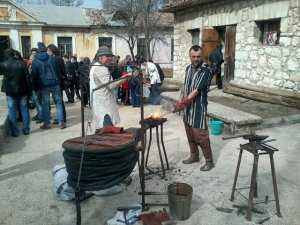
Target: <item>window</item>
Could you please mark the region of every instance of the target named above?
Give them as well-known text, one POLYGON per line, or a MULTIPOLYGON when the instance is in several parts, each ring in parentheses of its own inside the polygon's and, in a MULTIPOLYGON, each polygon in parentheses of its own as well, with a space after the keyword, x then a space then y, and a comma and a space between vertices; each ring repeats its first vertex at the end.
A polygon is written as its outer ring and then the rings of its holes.
POLYGON ((280 19, 275 19, 277 20, 270 20, 260 21, 256 21, 257 26, 259 31, 258 34, 259 38, 258 36, 260 42, 265 45, 277 45, 279 44, 280 32, 280 19))
POLYGON ((112 37, 99 37, 98 40, 99 47, 103 46, 107 46, 111 51, 112 49, 112 37))
POLYGON ((171 42, 171 61, 174 61, 174 40, 172 37, 171 42))
POLYGON ((9 48, 10 48, 10 41, 9 36, 0 36, 0 61, 4 60, 4 51, 9 48))
POLYGON ((59 50, 61 58, 62 57, 65 55, 68 55, 70 58, 73 54, 72 37, 58 37, 57 40, 59 50))
POLYGON ((146 59, 146 43, 145 38, 139 38, 137 41, 137 54, 138 56, 143 58, 146 59))
POLYGON ((31 40, 30 36, 21 36, 22 52, 22 54, 24 59, 29 59, 31 50, 31 40))
POLYGON ((199 41, 200 33, 200 29, 191 29, 193 30, 189 30, 187 31, 191 34, 192 38, 192 45, 199 45, 200 39, 199 41))

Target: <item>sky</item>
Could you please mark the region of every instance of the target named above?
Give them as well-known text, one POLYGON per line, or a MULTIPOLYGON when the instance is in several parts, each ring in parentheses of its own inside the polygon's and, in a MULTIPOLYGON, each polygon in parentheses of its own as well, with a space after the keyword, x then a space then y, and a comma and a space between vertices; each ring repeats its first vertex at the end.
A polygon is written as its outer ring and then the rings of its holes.
POLYGON ((97 8, 101 5, 100 1, 101 2, 100 0, 85 0, 84 3, 84 5, 82 6, 87 7, 95 7, 93 8, 97 7, 97 8))

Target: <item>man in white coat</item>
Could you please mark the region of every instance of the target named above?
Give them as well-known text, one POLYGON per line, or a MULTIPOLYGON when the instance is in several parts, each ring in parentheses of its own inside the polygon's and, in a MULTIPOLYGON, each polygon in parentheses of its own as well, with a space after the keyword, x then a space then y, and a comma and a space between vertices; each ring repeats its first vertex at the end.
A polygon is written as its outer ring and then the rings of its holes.
MULTIPOLYGON (((111 51, 108 47, 104 46, 98 49, 95 59, 90 71, 90 81, 91 97, 93 116, 93 122, 95 129, 98 129, 108 125, 114 125, 120 123, 120 118, 117 104, 115 95, 113 91, 116 87, 120 86, 125 80, 118 81, 111 84, 93 93, 92 90, 99 86, 113 80, 108 68, 108 67, 112 62, 113 55, 111 51)), ((131 77, 128 75, 128 79, 131 77)))

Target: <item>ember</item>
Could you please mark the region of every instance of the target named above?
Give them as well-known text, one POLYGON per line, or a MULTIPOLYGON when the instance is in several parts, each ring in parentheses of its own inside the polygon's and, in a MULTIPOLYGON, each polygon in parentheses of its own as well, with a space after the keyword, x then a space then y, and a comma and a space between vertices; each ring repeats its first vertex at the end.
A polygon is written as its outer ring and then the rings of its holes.
POLYGON ((151 115, 147 117, 146 120, 148 119, 149 121, 149 119, 152 120, 160 120, 161 118, 161 113, 159 108, 158 110, 157 110, 153 113, 149 114, 151 115))

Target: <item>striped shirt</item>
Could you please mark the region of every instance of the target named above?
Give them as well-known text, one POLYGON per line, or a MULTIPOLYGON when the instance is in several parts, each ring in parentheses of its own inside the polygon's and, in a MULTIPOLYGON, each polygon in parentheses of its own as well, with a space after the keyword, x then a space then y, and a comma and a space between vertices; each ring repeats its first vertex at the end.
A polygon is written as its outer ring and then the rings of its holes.
POLYGON ((195 98, 192 104, 184 110, 183 120, 190 126, 194 128, 207 129, 206 119, 207 109, 207 103, 208 105, 207 97, 212 77, 212 75, 207 65, 208 64, 203 64, 196 67, 189 65, 186 69, 186 73, 184 85, 183 90, 183 97, 187 96, 195 90, 198 90, 199 94, 195 98))

